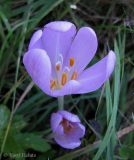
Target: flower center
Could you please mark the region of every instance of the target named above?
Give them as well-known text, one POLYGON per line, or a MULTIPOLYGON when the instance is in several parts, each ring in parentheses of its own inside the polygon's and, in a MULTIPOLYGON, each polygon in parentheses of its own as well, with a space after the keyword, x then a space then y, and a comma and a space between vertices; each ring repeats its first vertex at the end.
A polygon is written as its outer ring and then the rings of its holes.
POLYGON ((68 120, 64 119, 63 119, 61 123, 62 127, 63 125, 64 133, 67 133, 71 131, 74 127, 73 126, 68 120))
POLYGON ((51 90, 60 89, 69 81, 72 80, 76 80, 78 76, 78 74, 74 67, 75 65, 75 60, 74 58, 70 58, 69 61, 69 66, 65 66, 63 69, 63 59, 61 55, 60 55, 59 59, 55 65, 56 77, 50 81, 50 88, 51 90))

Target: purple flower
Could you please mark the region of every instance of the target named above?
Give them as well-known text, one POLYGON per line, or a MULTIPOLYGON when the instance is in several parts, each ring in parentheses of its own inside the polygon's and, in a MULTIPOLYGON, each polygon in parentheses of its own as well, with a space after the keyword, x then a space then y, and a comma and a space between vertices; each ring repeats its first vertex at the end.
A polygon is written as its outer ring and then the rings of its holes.
POLYGON ((85 132, 85 128, 80 122, 80 120, 77 115, 75 115, 66 111, 61 110, 56 113, 53 113, 51 117, 51 127, 54 134, 54 138, 57 143, 64 148, 71 149, 73 149, 80 146, 81 143, 80 138, 82 138, 84 136, 85 132))
POLYGON ((75 25, 69 22, 63 21, 56 21, 46 24, 43 30, 39 30, 34 33, 31 39, 28 50, 25 54, 23 60, 26 69, 34 81, 40 89, 47 94, 55 97, 62 96, 70 94, 81 94, 94 91, 101 87, 104 83, 109 77, 113 71, 115 64, 116 59, 115 54, 112 50, 104 58, 94 65, 86 69, 85 69, 94 56, 96 52, 98 43, 96 35, 94 31, 89 27, 82 27, 77 33, 75 25))

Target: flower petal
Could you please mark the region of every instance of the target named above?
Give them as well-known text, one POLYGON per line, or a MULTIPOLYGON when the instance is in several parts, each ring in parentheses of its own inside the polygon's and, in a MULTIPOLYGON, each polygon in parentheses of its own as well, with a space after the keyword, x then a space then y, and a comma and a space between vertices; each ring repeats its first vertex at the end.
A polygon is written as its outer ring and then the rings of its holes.
POLYGON ((72 136, 72 139, 76 137, 78 138, 78 139, 83 137, 85 134, 85 126, 80 123, 75 123, 73 124, 74 128, 75 129, 71 129, 73 130, 69 132, 69 135, 72 136))
POLYGON ((58 125, 55 131, 56 132, 52 132, 54 133, 54 137, 60 136, 64 136, 64 130, 62 125, 60 125, 62 124, 58 125))
POLYGON ((78 92, 80 87, 80 83, 78 81, 74 80, 70 80, 63 88, 59 90, 51 91, 50 95, 56 97, 68 95, 74 94, 78 92))
POLYGON ((62 134, 55 134, 55 137, 54 138, 57 143, 64 148, 69 149, 73 149, 80 146, 81 142, 80 140, 75 138, 76 139, 71 139, 73 138, 65 134, 61 135, 62 134))
POLYGON ((56 21, 54 22, 49 23, 44 27, 43 36, 43 43, 46 51, 50 58, 53 65, 58 61, 59 55, 60 53, 63 57, 63 60, 69 49, 72 42, 73 38, 76 33, 76 27, 72 23, 64 21, 56 21))
POLYGON ((40 49, 34 49, 30 50, 26 53, 25 54, 23 58, 23 62, 27 71, 31 77, 34 82, 35 82, 38 87, 46 93, 49 94, 50 92, 50 83, 51 67, 51 63, 49 58, 45 51, 40 49))
POLYGON ((59 125, 62 120, 62 118, 63 118, 61 114, 57 113, 52 113, 51 118, 51 127, 54 133, 55 131, 59 125))
POLYGON ((67 60, 68 62, 66 62, 69 66, 69 57, 74 58, 76 66, 77 71, 79 72, 83 70, 88 64, 94 56, 96 52, 98 44, 96 35, 94 31, 89 27, 84 27, 80 29, 77 34, 73 42, 72 41, 72 46, 71 46, 67 60))
POLYGON ((58 111, 58 112, 62 117, 71 122, 80 122, 80 120, 78 116, 69 112, 62 110, 58 111))
POLYGON ((94 65, 84 71, 83 72, 78 78, 78 80, 81 84, 81 89, 77 92, 80 94, 94 91, 101 87, 106 80, 108 79, 112 72, 113 72, 116 60, 116 57, 114 52, 112 51, 110 51, 108 55, 104 57, 104 58, 94 65))
POLYGON ((61 32, 65 32, 69 30, 70 28, 71 30, 72 25, 74 28, 74 26, 71 22, 63 21, 53 21, 55 22, 51 22, 45 25, 45 27, 49 28, 53 30, 61 32))
POLYGON ((42 36, 42 30, 39 30, 35 32, 32 37, 30 41, 29 48, 29 49, 40 48, 38 49, 43 49, 42 36))

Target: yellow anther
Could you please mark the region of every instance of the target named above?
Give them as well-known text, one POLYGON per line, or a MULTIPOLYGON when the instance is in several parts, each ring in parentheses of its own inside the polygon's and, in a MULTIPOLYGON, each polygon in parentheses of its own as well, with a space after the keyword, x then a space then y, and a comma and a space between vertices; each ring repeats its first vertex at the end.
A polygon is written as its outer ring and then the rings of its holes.
POLYGON ((72 75, 71 80, 76 80, 78 75, 76 71, 74 71, 72 75))
POLYGON ((57 88, 56 87, 56 81, 55 80, 51 80, 50 84, 50 88, 53 89, 57 88))
POLYGON ((68 79, 67 73, 63 72, 62 74, 61 85, 63 86, 67 83, 68 79))
POLYGON ((72 67, 73 66, 75 61, 74 58, 70 58, 70 66, 72 67))
POLYGON ((60 63, 57 63, 56 66, 56 71, 60 71, 61 66, 60 63))

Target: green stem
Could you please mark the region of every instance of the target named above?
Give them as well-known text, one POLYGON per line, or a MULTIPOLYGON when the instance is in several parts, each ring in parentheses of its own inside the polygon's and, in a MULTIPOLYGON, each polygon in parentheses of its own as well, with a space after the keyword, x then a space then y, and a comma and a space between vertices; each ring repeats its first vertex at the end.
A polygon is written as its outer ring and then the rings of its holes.
POLYGON ((64 108, 64 96, 60 96, 62 97, 58 97, 58 108, 61 110, 65 109, 64 108))

